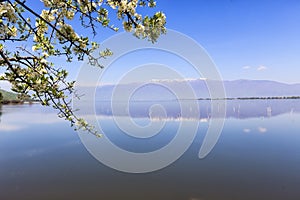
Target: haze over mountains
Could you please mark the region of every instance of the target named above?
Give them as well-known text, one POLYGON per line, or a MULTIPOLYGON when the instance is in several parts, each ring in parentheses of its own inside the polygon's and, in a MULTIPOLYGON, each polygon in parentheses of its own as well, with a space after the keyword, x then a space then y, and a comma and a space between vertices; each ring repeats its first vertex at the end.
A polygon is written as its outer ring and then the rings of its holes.
MULTIPOLYGON (((132 91, 131 100, 143 101, 152 100, 169 100, 178 99, 178 96, 183 97, 187 99, 192 98, 209 98, 210 96, 206 85, 207 80, 199 79, 192 80, 156 80, 146 83, 134 83, 114 85, 106 85, 98 87, 96 93, 96 100, 110 100, 112 96, 114 89, 117 88, 118 93, 122 93, 122 91, 132 91), (188 86, 194 91, 195 95, 191 96, 191 95, 187 93, 186 88, 188 86), (176 87, 177 94, 175 94, 171 91, 176 87)), ((260 80, 236 80, 232 81, 223 81, 224 86, 227 98, 252 97, 263 97, 300 96, 300 84, 290 84, 282 83, 274 81, 260 80)), ((210 81, 211 86, 221 82, 214 81, 210 81)), ((120 98, 121 94, 117 96, 120 98)), ((124 100, 123 98, 118 100, 124 100)))

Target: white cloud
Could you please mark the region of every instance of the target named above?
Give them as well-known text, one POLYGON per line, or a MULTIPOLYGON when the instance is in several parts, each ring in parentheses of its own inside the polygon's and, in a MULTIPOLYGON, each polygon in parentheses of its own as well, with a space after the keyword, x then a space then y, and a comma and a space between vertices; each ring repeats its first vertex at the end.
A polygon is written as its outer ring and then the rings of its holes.
POLYGON ((246 65, 241 68, 244 70, 256 69, 258 71, 262 71, 267 69, 267 67, 263 65, 261 65, 256 67, 254 66, 255 67, 252 66, 246 65))
POLYGON ((242 69, 246 70, 251 68, 251 66, 246 65, 248 66, 243 66, 242 69))
POLYGON ((267 69, 267 67, 262 65, 260 65, 257 69, 257 71, 262 71, 267 69))

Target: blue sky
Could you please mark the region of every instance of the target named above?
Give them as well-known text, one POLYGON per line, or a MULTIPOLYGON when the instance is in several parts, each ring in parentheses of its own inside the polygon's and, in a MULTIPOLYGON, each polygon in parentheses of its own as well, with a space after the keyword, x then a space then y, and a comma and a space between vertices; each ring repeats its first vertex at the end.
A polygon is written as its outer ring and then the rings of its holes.
POLYGON ((249 79, 267 79, 285 82, 300 82, 299 72, 300 62, 300 1, 272 1, 264 0, 258 1, 254 0, 244 1, 233 0, 215 1, 200 0, 198 1, 187 1, 191 3, 169 3, 165 1, 158 2, 158 6, 166 13, 168 21, 168 27, 189 35, 205 48, 216 64, 223 78, 229 80, 242 78, 249 79))
MULTIPOLYGON (((167 17, 167 27, 185 34, 195 40, 206 50, 213 60, 218 68, 221 75, 225 80, 246 79, 256 79, 273 80, 288 83, 293 83, 300 82, 300 16, 299 12, 300 8, 300 1, 292 0, 287 1, 281 0, 274 1, 268 0, 227 0, 219 1, 215 0, 211 1, 206 0, 180 1, 172 1, 162 0, 157 2, 157 9, 163 11, 167 17)), ((113 77, 111 69, 109 78, 113 77)), ((117 72, 113 75, 117 76, 117 72)))
MULTIPOLYGON (((216 0, 200 0, 182 1, 176 0, 172 1, 164 0, 158 0, 155 10, 147 10, 146 12, 152 12, 158 10, 163 11, 167 17, 167 28, 175 30, 187 35, 197 41, 208 53, 216 64, 221 75, 225 80, 246 79, 261 79, 274 80, 289 83, 300 82, 300 16, 299 12, 300 8, 300 1, 294 0, 285 1, 281 0, 274 1, 270 0, 224 0, 220 1, 216 0)), ((98 35, 94 38, 99 42, 103 41, 116 33, 107 29, 100 29, 98 35)), ((75 78, 80 67, 73 67, 81 64, 79 62, 66 67, 70 72, 70 77, 75 78)), ((106 77, 109 79, 114 79, 121 75, 122 71, 114 70, 110 70, 111 74, 106 77)), ((38 10, 42 7, 40 3, 33 3, 29 1, 34 9, 38 10)), ((58 59, 57 63, 65 65, 64 60, 58 59)), ((75 22, 74 26, 80 27, 75 22)), ((82 34, 86 34, 82 28, 82 34)), ((1 84, 4 88, 8 86, 1 84)), ((193 71, 189 71, 192 75, 193 71)))

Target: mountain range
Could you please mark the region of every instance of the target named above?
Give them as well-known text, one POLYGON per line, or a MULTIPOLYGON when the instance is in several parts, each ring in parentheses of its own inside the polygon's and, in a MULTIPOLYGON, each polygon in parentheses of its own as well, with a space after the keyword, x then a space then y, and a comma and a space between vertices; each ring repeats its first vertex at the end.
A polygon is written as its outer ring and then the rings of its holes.
MULTIPOLYGON (((207 85, 207 80, 201 79, 195 79, 193 80, 157 80, 144 83, 133 83, 113 85, 98 86, 96 92, 96 99, 106 101, 111 100, 114 89, 118 94, 118 100, 127 100, 128 97, 121 95, 124 93, 131 91, 130 99, 135 101, 160 100, 171 100, 181 98, 183 97, 187 99, 192 98, 208 98, 210 97, 207 85), (195 94, 191 96, 187 91, 187 86, 193 90, 195 94), (176 94, 171 90, 177 90, 176 94)), ((229 80, 221 82, 219 81, 210 81, 211 86, 212 85, 223 83, 226 95, 226 98, 265 97, 283 97, 300 96, 300 84, 288 84, 274 81, 262 80, 239 80, 227 81, 229 80)))

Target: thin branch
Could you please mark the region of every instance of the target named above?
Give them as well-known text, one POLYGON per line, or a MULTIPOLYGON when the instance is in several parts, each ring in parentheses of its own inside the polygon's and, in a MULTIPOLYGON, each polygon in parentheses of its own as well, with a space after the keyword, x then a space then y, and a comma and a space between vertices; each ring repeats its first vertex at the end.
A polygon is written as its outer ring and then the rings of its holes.
POLYGON ((90 54, 87 50, 82 48, 72 40, 68 39, 70 38, 64 34, 52 24, 48 21, 46 20, 35 12, 30 8, 27 6, 22 2, 18 0, 15 0, 15 1, 31 13, 35 16, 43 21, 52 28, 59 34, 63 37, 69 42, 77 48, 81 50, 81 51, 87 55, 91 55, 90 54))
POLYGON ((20 41, 24 41, 24 39, 18 38, 0 38, 0 41, 4 41, 2 42, 9 41, 13 41, 11 42, 20 41))
POLYGON ((13 57, 9 58, 6 57, 6 60, 4 59, 2 55, 1 54, 2 59, 0 59, 0 63, 4 63, 3 62, 7 63, 7 61, 13 61, 17 62, 21 60, 32 60, 37 58, 26 56, 28 57, 16 56, 16 58, 13 57))
POLYGON ((129 20, 133 23, 136 28, 138 24, 132 17, 131 14, 127 11, 125 13, 128 19, 129 20))

